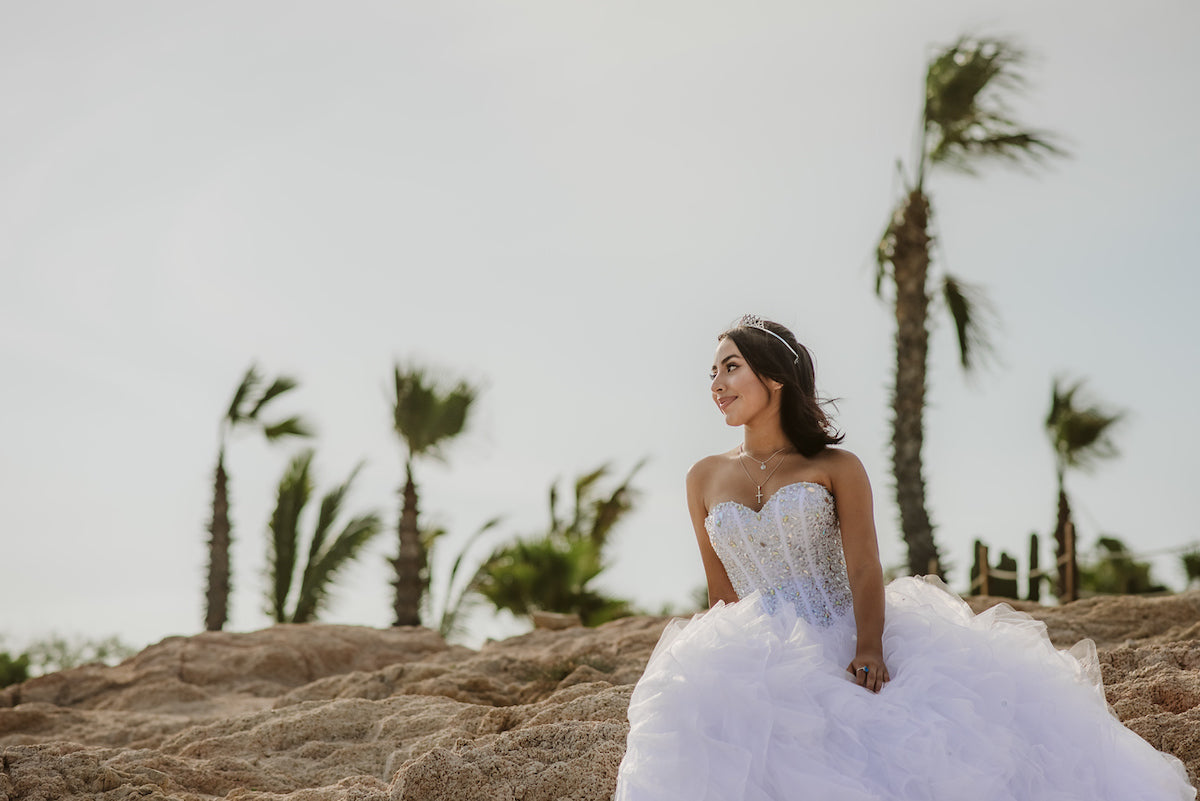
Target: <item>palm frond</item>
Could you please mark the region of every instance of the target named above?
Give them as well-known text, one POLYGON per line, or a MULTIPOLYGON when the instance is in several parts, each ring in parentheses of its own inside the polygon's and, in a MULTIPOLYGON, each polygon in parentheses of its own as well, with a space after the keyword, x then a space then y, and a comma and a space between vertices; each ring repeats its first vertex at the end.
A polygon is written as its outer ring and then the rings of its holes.
POLYGON ((1115 427, 1125 419, 1126 411, 1106 409, 1086 397, 1083 379, 1071 383, 1060 375, 1053 380, 1051 404, 1045 424, 1060 473, 1068 467, 1090 471, 1099 462, 1119 455, 1119 451, 1112 437, 1115 427))
POLYGON ((549 504, 550 522, 549 533, 552 535, 559 533, 562 529, 562 521, 557 517, 558 495, 558 479, 556 478, 549 488, 549 504))
POLYGON ((466 554, 484 534, 493 529, 501 522, 501 518, 497 517, 485 522, 479 529, 475 531, 460 550, 453 563, 446 584, 446 594, 443 604, 439 624, 439 632, 444 639, 461 632, 459 621, 463 613, 468 609, 471 598, 477 589, 483 573, 483 564, 479 565, 472 577, 458 588, 457 596, 453 594, 459 581, 458 577, 466 554))
POLYGON ((575 595, 583 594, 586 590, 586 585, 602 572, 604 568, 601 549, 594 541, 580 540, 569 544, 568 552, 570 569, 567 574, 570 580, 570 585, 575 595))
POLYGON ((382 521, 373 513, 352 519, 328 547, 320 555, 316 564, 306 570, 306 579, 299 592, 292 622, 309 622, 327 596, 333 580, 342 569, 357 557, 362 550, 382 529, 382 521))
POLYGON ((1027 161, 1042 163, 1048 155, 1065 155, 1065 151, 1049 141, 1046 134, 1027 132, 990 134, 982 131, 980 136, 973 138, 965 137, 951 144, 943 141, 939 150, 935 150, 931 157, 932 161, 943 164, 967 175, 978 175, 976 163, 985 160, 1005 160, 1016 163, 1027 161))
POLYGON ((435 433, 435 444, 454 437, 461 433, 464 429, 469 411, 476 397, 476 390, 465 383, 461 382, 440 400, 440 413, 438 417, 435 433))
POLYGON ((427 385, 424 368, 410 367, 403 371, 397 364, 394 368, 393 426, 395 430, 405 441, 412 455, 420 455, 429 447, 425 430, 434 407, 433 394, 427 385))
POLYGON ((994 320, 995 313, 982 288, 965 282, 947 274, 943 280, 943 297, 955 328, 962 368, 967 371, 973 370, 994 353, 994 344, 991 338, 991 326, 994 320))
POLYGON ((393 428, 405 442, 411 455, 429 455, 440 459, 439 445, 462 432, 477 391, 465 382, 460 382, 444 393, 429 376, 428 371, 420 367, 408 367, 403 369, 398 365, 394 365, 393 428))
POLYGON ((951 131, 982 117, 998 117, 1004 109, 1004 96, 992 93, 1019 88, 1025 82, 1020 70, 1026 56, 1020 47, 1009 41, 993 38, 977 38, 963 36, 944 49, 930 62, 927 70, 925 122, 951 131))
POLYGON ((271 583, 270 603, 275 622, 284 622, 287 618, 285 610, 295 569, 299 534, 298 529, 299 518, 310 496, 311 486, 309 474, 314 451, 306 450, 298 455, 289 463, 279 484, 276 506, 269 525, 271 535, 268 559, 268 573, 271 583))
POLYGON ((593 520, 588 538, 596 545, 599 553, 605 547, 609 533, 626 513, 632 509, 636 492, 632 486, 633 479, 647 461, 644 457, 631 470, 622 482, 607 498, 596 500, 593 509, 593 520))
POLYGON ((312 582, 311 572, 316 569, 324 549, 328 534, 355 479, 364 464, 360 462, 353 468, 346 481, 329 492, 323 497, 316 525, 309 546, 309 550, 301 585, 301 596, 305 595, 305 590, 312 582))
POLYGON ((972 173, 976 161, 982 158, 1001 158, 1016 161, 1027 159, 1035 161, 1049 155, 1063 155, 1063 151, 1048 133, 1023 129, 1009 116, 1006 92, 1018 91, 1025 84, 1021 69, 1026 56, 1019 47, 1003 39, 962 37, 930 62, 926 79, 926 95, 923 121, 925 132, 925 157, 931 162, 972 173))
POLYGON ((439 619, 438 628, 439 635, 446 641, 453 641, 465 634, 467 630, 463 618, 473 609, 480 605, 485 599, 473 590, 472 585, 467 585, 461 591, 453 605, 444 610, 439 619))
POLYGON ((1065 385, 1066 378, 1062 376, 1056 376, 1053 380, 1051 405, 1045 423, 1047 429, 1053 429, 1073 405, 1074 394, 1080 389, 1082 382, 1077 382, 1073 385, 1065 385))
POLYGON ((256 419, 261 410, 274 399, 296 387, 298 382, 288 376, 280 376, 274 380, 270 386, 260 395, 247 415, 248 419, 256 419))
POLYGON ((469 537, 467 541, 459 552, 452 565, 449 576, 448 585, 452 587, 455 583, 464 558, 467 553, 479 539, 489 531, 497 527, 503 518, 495 517, 487 521, 469 537))
POLYGON ((526 615, 538 610, 564 612, 579 611, 579 600, 587 592, 586 583, 599 572, 594 546, 586 540, 564 541, 544 538, 535 540, 519 540, 496 549, 480 567, 475 590, 498 609, 506 609, 518 615, 526 615))
POLYGON ((424 528, 420 530, 418 535, 423 549, 427 552, 433 548, 434 546, 447 532, 444 527, 438 527, 434 528, 424 528))
POLYGON ((590 510, 589 496, 593 485, 609 472, 609 465, 605 464, 592 471, 577 478, 574 484, 574 512, 572 521, 567 531, 568 535, 572 537, 582 536, 583 532, 584 514, 590 510))
POLYGON ((547 539, 530 542, 519 540, 497 548, 480 566, 477 591, 498 609, 506 609, 518 615, 529 614, 534 607, 552 603, 562 596, 559 588, 570 569, 558 552, 557 546, 547 539))
POLYGON ((609 598, 597 592, 589 591, 579 599, 580 618, 586 625, 597 626, 610 621, 636 613, 629 603, 622 599, 609 598))
POLYGON ((1080 411, 1066 420, 1062 426, 1061 442, 1067 466, 1089 470, 1093 468, 1097 462, 1118 456, 1119 450, 1111 437, 1110 429, 1124 418, 1121 413, 1111 416, 1106 415, 1096 410, 1088 409, 1080 411))
POLYGON ((534 610, 579 613, 585 625, 596 625, 616 615, 629 614, 630 604, 619 599, 609 598, 588 586, 605 568, 603 553, 609 535, 619 518, 631 509, 635 495, 631 481, 644 464, 644 460, 635 465, 623 482, 605 498, 595 498, 597 482, 610 470, 606 465, 578 477, 574 482, 575 508, 567 517, 569 523, 557 518, 557 481, 551 488, 551 527, 537 539, 520 539, 498 548, 481 564, 468 586, 499 609, 506 609, 518 615, 530 614, 534 610))
POLYGON ((313 436, 308 423, 298 416, 293 416, 279 422, 263 425, 263 432, 268 441, 274 442, 286 436, 307 437, 313 436))
POLYGON ((251 365, 248 369, 234 394, 225 418, 229 423, 235 425, 247 418, 242 410, 242 406, 246 400, 256 389, 262 379, 255 365, 251 365))

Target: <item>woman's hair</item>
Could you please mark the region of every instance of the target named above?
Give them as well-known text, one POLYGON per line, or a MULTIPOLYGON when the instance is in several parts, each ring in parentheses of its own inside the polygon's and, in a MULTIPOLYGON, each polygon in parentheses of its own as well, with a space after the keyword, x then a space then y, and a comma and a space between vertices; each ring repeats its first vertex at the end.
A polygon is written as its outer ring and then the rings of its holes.
POLYGON ((845 436, 834 429, 822 407, 826 403, 817 397, 813 361, 808 351, 786 327, 772 321, 746 317, 740 320, 718 336, 718 340, 731 339, 738 348, 748 365, 760 379, 770 379, 782 385, 781 410, 781 425, 789 441, 806 457, 815 456, 827 446, 842 442, 845 436), (751 318, 754 324, 746 323, 751 318))

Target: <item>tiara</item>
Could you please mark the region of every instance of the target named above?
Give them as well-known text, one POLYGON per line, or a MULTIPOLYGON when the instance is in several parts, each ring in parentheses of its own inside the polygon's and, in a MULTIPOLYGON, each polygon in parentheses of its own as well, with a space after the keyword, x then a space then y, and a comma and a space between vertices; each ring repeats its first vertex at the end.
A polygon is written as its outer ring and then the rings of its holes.
POLYGON ((793 355, 795 364, 799 364, 799 357, 797 352, 778 334, 766 327, 764 319, 758 315, 746 314, 737 320, 734 327, 748 327, 757 329, 769 334, 779 340, 793 355))

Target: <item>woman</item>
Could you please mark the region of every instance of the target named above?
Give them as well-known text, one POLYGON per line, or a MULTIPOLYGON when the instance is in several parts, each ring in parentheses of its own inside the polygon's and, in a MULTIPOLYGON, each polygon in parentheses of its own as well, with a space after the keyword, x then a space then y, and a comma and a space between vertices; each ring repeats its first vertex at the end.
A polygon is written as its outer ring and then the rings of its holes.
POLYGON ((878 553, 869 480, 858 458, 842 449, 817 399, 812 358, 786 327, 748 315, 719 337, 712 369, 711 396, 728 424, 744 429, 739 447, 698 461, 687 475, 688 504, 706 573, 711 609, 687 622, 675 621, 665 630, 631 699, 629 744, 618 777, 616 801, 716 800, 923 801, 1066 801, 1179 801, 1196 797, 1178 760, 1158 752, 1119 723, 1105 705, 1093 644, 1086 640, 1069 653, 1054 650, 1041 624, 1002 605, 977 616, 935 579, 902 578, 884 587, 878 553))

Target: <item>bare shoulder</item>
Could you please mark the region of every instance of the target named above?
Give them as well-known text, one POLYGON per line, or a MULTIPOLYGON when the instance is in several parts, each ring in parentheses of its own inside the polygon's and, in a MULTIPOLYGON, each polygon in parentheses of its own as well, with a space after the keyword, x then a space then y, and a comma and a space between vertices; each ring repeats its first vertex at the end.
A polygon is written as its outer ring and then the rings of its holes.
POLYGON ((727 459, 727 454, 714 454, 703 458, 693 464, 686 474, 686 485, 690 494, 703 489, 709 482, 714 474, 727 459))
POLYGON ((689 506, 694 514, 706 514, 709 502, 722 483, 722 476, 729 468, 731 459, 735 458, 736 449, 730 451, 706 456, 691 466, 686 477, 686 490, 689 506))
POLYGON ((869 480, 864 466, 859 458, 851 451, 832 447, 827 447, 818 458, 830 478, 836 490, 839 485, 844 488, 869 487, 869 480))

